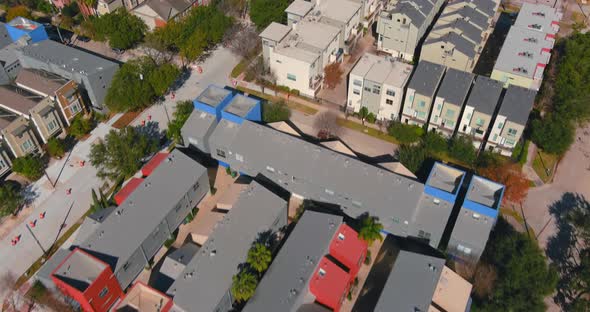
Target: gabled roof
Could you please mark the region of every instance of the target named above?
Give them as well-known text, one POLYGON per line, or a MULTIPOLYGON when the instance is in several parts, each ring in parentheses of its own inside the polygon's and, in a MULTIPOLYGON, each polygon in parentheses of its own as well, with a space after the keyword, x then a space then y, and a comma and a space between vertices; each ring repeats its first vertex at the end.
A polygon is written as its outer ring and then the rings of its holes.
POLYGON ((474 83, 472 90, 466 105, 476 108, 474 110, 491 116, 494 112, 500 98, 503 88, 503 84, 497 80, 493 80, 484 76, 477 76, 474 83))
POLYGON ((68 82, 68 80, 54 74, 40 70, 22 68, 19 72, 17 77, 15 83, 20 86, 26 87, 34 92, 36 91, 49 96, 53 96, 55 92, 68 82))
POLYGON ((506 116, 509 121, 518 123, 522 125, 526 125, 530 113, 533 107, 535 98, 537 93, 535 90, 512 85, 510 85, 507 89, 506 93, 504 97, 498 115, 506 116))
POLYGON ((448 43, 452 44, 455 49, 462 53, 471 58, 475 57, 476 53, 475 46, 472 42, 468 40, 454 32, 448 32, 448 33, 440 37, 432 39, 429 39, 425 42, 428 44, 433 44, 441 42, 442 43, 448 43))
POLYGON ((160 153, 155 154, 141 169, 143 176, 150 176, 154 171, 169 155, 169 153, 162 152, 158 152, 160 153))
POLYGON ((414 89, 416 93, 421 94, 427 96, 433 97, 435 92, 442 77, 445 71, 445 67, 441 65, 432 63, 427 61, 420 61, 414 72, 414 73, 409 83, 408 88, 414 89))
POLYGON ((153 10, 160 17, 164 20, 168 21, 180 13, 183 12, 192 6, 195 1, 193 0, 147 0, 143 5, 147 6, 153 10))
POLYGON ((114 195, 114 199, 117 205, 120 205, 123 201, 129 197, 136 188, 140 186, 143 181, 143 179, 134 177, 129 180, 127 184, 126 184, 114 195))
POLYGON ((331 241, 342 222, 343 217, 306 210, 273 261, 271 265, 260 282, 253 297, 248 302, 242 311, 247 312, 272 311, 292 311, 304 302, 302 298, 306 296, 311 278, 321 260, 327 253, 331 241))
POLYGON ((161 266, 159 272, 169 277, 174 280, 179 277, 184 270, 186 266, 192 259, 196 255, 200 248, 196 244, 189 242, 184 245, 167 256, 161 266))
POLYGON ((272 229, 274 223, 284 212, 286 208, 286 202, 276 195, 256 182, 252 183, 243 191, 234 206, 217 225, 203 246, 187 265, 183 272, 169 289, 168 293, 174 295, 174 303, 185 311, 214 311, 231 286, 233 276, 238 273, 239 265, 245 262, 248 251, 256 239, 262 234, 272 229))
POLYGON ((34 94, 24 89, 8 85, 0 86, 0 106, 4 107, 11 110, 27 116, 29 115, 29 111, 37 105, 44 97, 34 94))
POLYGON ((447 71, 439 89, 436 96, 442 98, 447 102, 455 105, 462 106, 466 99, 470 89, 475 76, 474 74, 458 70, 451 68, 450 67, 447 71))

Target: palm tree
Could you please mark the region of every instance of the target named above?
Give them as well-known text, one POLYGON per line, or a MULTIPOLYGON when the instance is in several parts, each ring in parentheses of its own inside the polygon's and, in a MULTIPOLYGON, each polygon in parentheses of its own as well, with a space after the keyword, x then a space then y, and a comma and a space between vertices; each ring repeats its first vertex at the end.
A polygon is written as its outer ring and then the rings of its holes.
POLYGON ((383 225, 378 222, 376 217, 368 216, 362 219, 361 227, 359 233, 359 238, 367 242, 370 247, 375 240, 379 239, 382 242, 381 230, 383 229, 383 225))
POLYGON ((251 297, 252 297, 256 289, 258 281, 255 275, 247 272, 241 272, 233 277, 233 280, 231 288, 231 293, 234 299, 239 302, 246 301, 251 297))
POLYGON ((264 245, 260 243, 256 243, 248 252, 247 259, 247 263, 255 270, 260 274, 266 270, 270 264, 272 260, 272 255, 270 249, 264 245))

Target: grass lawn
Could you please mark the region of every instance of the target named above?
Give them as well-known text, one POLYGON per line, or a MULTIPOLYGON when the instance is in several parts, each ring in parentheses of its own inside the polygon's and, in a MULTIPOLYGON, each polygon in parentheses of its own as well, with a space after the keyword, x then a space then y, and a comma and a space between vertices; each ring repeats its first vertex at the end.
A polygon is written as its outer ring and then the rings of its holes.
POLYGON ((551 154, 546 153, 539 150, 534 159, 532 165, 534 170, 544 183, 548 183, 552 178, 554 173, 553 170, 558 160, 558 156, 551 154), (548 175, 545 169, 546 168, 550 171, 548 175))
POLYGON ((242 59, 232 70, 230 75, 231 75, 232 78, 236 78, 247 68, 251 61, 251 59, 242 59))
POLYGON ((267 100, 267 101, 275 103, 281 101, 285 101, 285 104, 290 108, 301 112, 307 115, 313 115, 319 111, 312 107, 302 104, 296 102, 292 100, 287 101, 281 97, 272 96, 256 91, 246 88, 239 86, 236 88, 241 91, 267 100))
POLYGON ((527 160, 528 150, 530 142, 531 141, 527 140, 522 143, 517 144, 513 151, 512 156, 512 158, 518 161, 518 162, 521 166, 525 164, 527 160))
POLYGON ((376 129, 364 126, 363 125, 353 121, 344 119, 342 118, 338 118, 337 122, 339 126, 345 127, 349 129, 364 133, 370 136, 395 144, 399 144, 399 142, 393 137, 385 133, 383 133, 376 129))
POLYGON ((514 220, 523 226, 523 228, 524 228, 528 229, 528 233, 530 238, 536 241, 536 235, 533 229, 529 226, 525 226, 524 218, 523 218, 521 214, 514 210, 514 209, 506 207, 501 207, 500 210, 501 214, 505 216, 509 216, 513 218, 514 220))

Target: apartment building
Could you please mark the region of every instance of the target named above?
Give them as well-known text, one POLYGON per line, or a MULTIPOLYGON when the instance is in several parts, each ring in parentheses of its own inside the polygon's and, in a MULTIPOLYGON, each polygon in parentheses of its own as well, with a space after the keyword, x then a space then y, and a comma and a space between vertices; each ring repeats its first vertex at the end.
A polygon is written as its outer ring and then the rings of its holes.
POLYGON ((35 131, 29 120, 22 116, 15 117, 0 117, 0 133, 4 142, 14 157, 22 157, 32 153, 37 153, 42 152, 41 147, 35 133, 35 131))
POLYGON ((257 240, 264 244, 265 233, 270 233, 269 242, 275 239, 274 235, 287 225, 287 202, 256 182, 251 182, 249 186, 241 192, 236 202, 230 210, 217 225, 199 251, 186 266, 183 272, 166 292, 174 298, 174 311, 230 311, 233 303, 230 290, 233 276, 239 273, 240 264, 245 263, 248 251, 257 240))
POLYGON ((243 309, 244 312, 269 311, 313 311, 313 308, 321 310, 326 307, 333 311, 338 311, 347 294, 366 255, 367 249, 367 244, 358 238, 358 233, 343 222, 343 217, 311 211, 305 211, 260 282, 255 293, 243 309))
MULTIPOLYGON (((11 160, 7 151, 7 150, 2 143, 2 141, 0 141, 0 177, 4 176, 6 174, 10 171, 12 164, 11 160)), ((0 119, 0 128, 2 124, 2 119, 0 119)))
POLYGON ((494 123, 490 131, 490 135, 486 144, 486 149, 498 152, 505 156, 511 156, 514 148, 521 138, 527 123, 529 115, 533 107, 535 98, 537 92, 533 90, 511 85, 507 89, 494 123))
MULTIPOLYGON (((88 254, 107 264, 112 276, 120 289, 126 289, 146 266, 170 236, 184 220, 189 213, 209 191, 209 181, 206 168, 178 150, 174 150, 155 169, 152 174, 145 179, 142 184, 133 191, 122 204, 115 208, 98 224, 95 229, 78 247, 88 254)), ((70 265, 67 270, 82 270, 77 265, 70 265)), ((105 305, 101 311, 107 310, 110 306, 105 305)), ((69 288, 76 287, 76 283, 71 283, 69 288)), ((64 282, 69 283, 69 279, 64 282)))
POLYGON ((0 86, 0 108, 23 117, 32 122, 42 143, 47 143, 49 139, 56 136, 61 133, 64 128, 57 110, 53 101, 50 97, 43 97, 32 93, 24 89, 18 87, 6 85, 7 86, 0 86))
POLYGON ((113 62, 75 48, 61 44, 51 40, 46 40, 28 45, 16 50, 20 63, 23 68, 42 70, 60 76, 69 80, 73 80, 83 87, 93 109, 103 112, 107 110, 104 104, 104 99, 113 77, 118 69, 119 65, 113 62))
POLYGON ((540 4, 534 4, 524 3, 513 27, 509 31, 495 64, 490 78, 503 82, 506 88, 509 85, 515 85, 535 90, 539 90, 543 77, 544 70, 550 60, 551 52, 555 42, 555 36, 559 29, 559 21, 562 15, 553 8, 540 4))
POLYGON ((491 124, 497 106, 503 91, 503 87, 501 82, 482 76, 477 76, 466 104, 461 119, 458 131, 461 134, 470 136, 473 140, 474 147, 479 149, 487 138, 488 130, 491 124))
POLYGON ((419 201, 418 206, 417 213, 415 217, 416 223, 415 229, 410 236, 419 238, 434 247, 438 247, 447 222, 451 214, 466 173, 462 171, 441 163, 437 162, 433 165, 424 187, 424 192, 419 201))
POLYGON ((403 59, 407 61, 412 61, 419 41, 426 35, 427 30, 442 7, 444 0, 401 0, 388 3, 390 4, 381 12, 378 18, 377 31, 378 36, 377 41, 377 48, 382 51, 389 53, 394 57, 403 59))
POLYGON ((505 187, 502 185, 478 176, 474 175, 468 187, 467 193, 458 216, 448 244, 447 251, 451 255, 460 259, 477 262, 484 250, 490 233, 496 222, 505 187))
POLYGON ((428 122, 429 114, 435 99, 435 95, 442 80, 445 72, 445 67, 440 65, 425 61, 420 61, 409 82, 406 93, 401 118, 402 123, 417 125, 422 126, 428 122))
POLYGON ((429 120, 428 127, 428 131, 435 131, 444 136, 449 137, 453 136, 458 125, 459 118, 472 85, 475 75, 464 71, 451 68, 447 70, 440 87, 436 95, 433 108, 429 120))
POLYGON ((478 0, 474 1, 462 0, 456 0, 449 2, 436 22, 422 46, 420 60, 424 60, 439 64, 462 71, 471 72, 474 68, 484 47, 487 40, 493 29, 493 20, 500 1, 486 0, 478 0))
POLYGON ((286 9, 288 26, 272 22, 260 35, 262 42, 265 65, 275 74, 278 84, 300 91, 300 93, 309 97, 314 97, 321 87, 324 68, 331 63, 340 61, 344 53, 348 53, 362 33, 360 25, 362 14, 362 2, 347 0, 325 0, 314 2, 309 2, 302 0, 296 0, 286 9))
POLYGON ((348 86, 347 109, 350 111, 358 112, 362 107, 366 107, 370 113, 372 113, 380 120, 399 120, 399 115, 401 110, 404 91, 413 69, 413 66, 390 58, 367 53, 360 59, 350 73, 348 86))

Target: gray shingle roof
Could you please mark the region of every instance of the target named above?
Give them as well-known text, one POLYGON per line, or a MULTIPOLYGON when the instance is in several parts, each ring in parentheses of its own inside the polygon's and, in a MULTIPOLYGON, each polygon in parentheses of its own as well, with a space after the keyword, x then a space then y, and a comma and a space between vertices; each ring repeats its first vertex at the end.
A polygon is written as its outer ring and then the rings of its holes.
POLYGON ((428 96, 433 97, 435 92, 442 77, 445 71, 445 67, 441 65, 436 64, 426 61, 420 61, 409 83, 408 88, 414 89, 417 93, 428 96))
MULTIPOLYGON (((449 15, 458 14, 468 21, 482 29, 486 29, 488 26, 488 21, 489 17, 485 15, 473 8, 468 6, 466 6, 456 11, 450 12, 448 13, 449 15)), ((443 16, 447 15, 446 12, 443 16)))
POLYGON ((463 105, 469 91, 475 75, 473 74, 450 68, 447 71, 439 89, 437 96, 445 99, 445 102, 460 106, 463 105))
POLYGON ((475 57, 476 53, 474 44, 462 36, 454 32, 448 32, 448 33, 438 38, 427 40, 427 43, 430 44, 441 42, 449 43, 453 45, 455 49, 459 51, 467 56, 471 58, 475 57))
POLYGON ((43 97, 32 93, 27 90, 13 86, 7 85, 5 86, 0 86, 0 106, 5 107, 23 114, 28 116, 30 110, 38 104, 43 98, 43 97))
MULTIPOLYGON (((308 198, 340 205, 345 213, 352 217, 357 217, 365 213, 379 217, 384 229, 398 235, 403 235, 403 230, 409 227, 420 197, 423 192, 424 185, 414 180, 376 167, 358 160, 264 126, 248 121, 244 121, 231 142, 226 145, 233 153, 243 155, 244 162, 233 161, 236 156, 228 155, 224 161, 229 162, 234 169, 252 176, 263 174, 290 191, 308 198), (269 171, 269 167, 275 169, 274 173, 269 171)), ((216 129, 209 142, 212 148, 218 144, 215 140, 216 129)))
POLYGON ((231 287, 232 278, 238 271, 238 265, 245 262, 248 250, 259 235, 271 229, 273 224, 286 209, 286 202, 256 182, 252 182, 240 195, 237 201, 222 221, 219 222, 203 246, 188 264, 183 272, 170 288, 168 292, 174 295, 174 303, 186 311, 213 311, 231 287))
POLYGON ((428 311, 436 287, 441 273, 445 263, 445 259, 401 250, 396 258, 394 266, 389 276, 375 308, 375 312, 406 311, 428 311))
POLYGON ((309 280, 322 257, 327 254, 331 241, 342 222, 342 217, 338 216, 310 211, 306 211, 301 218, 276 257, 258 286, 254 295, 243 310, 244 312, 279 311, 287 312, 296 310, 302 302, 308 291, 309 280))
POLYGON ((144 5, 149 7, 164 20, 167 21, 191 7, 195 1, 191 0, 149 0, 142 5, 144 5))
POLYGON ((533 107, 537 92, 531 89, 510 85, 507 90, 500 107, 499 114, 507 117, 508 120, 518 123, 522 125, 526 125, 530 113, 533 107))
POLYGON ((192 259, 199 250, 199 248, 196 244, 188 242, 184 245, 167 256, 161 266, 159 272, 171 278, 172 279, 176 279, 184 270, 186 266, 192 259))
POLYGON ((502 92, 503 86, 501 82, 488 78, 484 76, 477 76, 473 88, 466 105, 474 107, 477 112, 481 112, 490 115, 492 115, 497 105, 502 92))
POLYGON ((111 213, 88 239, 79 246, 82 248, 118 259, 113 271, 118 271, 127 261, 136 250, 148 237, 187 192, 189 188, 192 188, 198 178, 206 173, 206 168, 180 151, 174 150, 169 156, 170 161, 164 160, 159 165, 143 182, 115 211, 120 213, 111 213))
POLYGON ((65 84, 69 81, 60 77, 54 74, 38 70, 32 69, 28 69, 22 68, 19 72, 15 82, 18 86, 19 85, 25 86, 33 90, 50 96, 54 96, 55 92, 65 84))
POLYGON ((471 23, 465 20, 458 20, 454 25, 454 27, 461 31, 462 35, 468 38, 472 41, 476 43, 480 43, 482 40, 482 31, 480 28, 476 27, 471 23))

